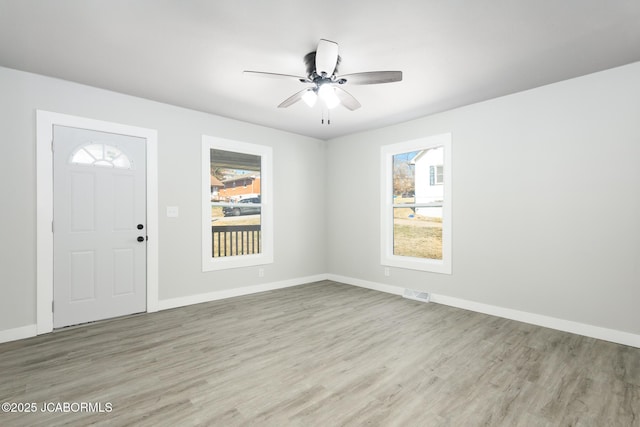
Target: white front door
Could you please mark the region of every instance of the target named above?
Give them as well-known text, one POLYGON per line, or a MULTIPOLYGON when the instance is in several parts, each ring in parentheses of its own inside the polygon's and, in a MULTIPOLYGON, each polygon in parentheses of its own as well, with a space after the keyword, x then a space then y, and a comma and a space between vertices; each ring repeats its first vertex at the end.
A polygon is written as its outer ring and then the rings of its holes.
POLYGON ((54 275, 54 303, 53 326, 56 328, 146 311, 146 152, 146 140, 142 138, 54 125, 53 155, 54 201, 53 205, 54 275))

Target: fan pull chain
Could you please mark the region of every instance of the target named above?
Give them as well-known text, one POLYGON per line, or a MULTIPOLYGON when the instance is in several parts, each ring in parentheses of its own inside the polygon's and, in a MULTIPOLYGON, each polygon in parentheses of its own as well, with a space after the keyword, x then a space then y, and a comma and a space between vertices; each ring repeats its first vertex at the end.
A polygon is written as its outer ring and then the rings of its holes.
MULTIPOLYGON (((329 125, 331 124, 330 117, 330 110, 327 110, 327 123, 325 124, 329 125)), ((322 113, 321 124, 324 124, 325 122, 324 115, 325 111, 326 110, 322 109, 322 113)))

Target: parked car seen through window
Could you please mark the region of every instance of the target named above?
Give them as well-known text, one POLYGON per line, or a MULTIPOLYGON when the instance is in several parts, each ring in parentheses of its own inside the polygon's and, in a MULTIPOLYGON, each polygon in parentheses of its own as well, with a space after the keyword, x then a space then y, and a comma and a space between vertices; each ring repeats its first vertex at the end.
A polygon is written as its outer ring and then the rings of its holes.
POLYGON ((260 206, 255 206, 260 204, 260 196, 257 197, 245 198, 237 202, 238 206, 223 207, 223 216, 235 216, 255 214, 260 214, 261 209, 260 206))

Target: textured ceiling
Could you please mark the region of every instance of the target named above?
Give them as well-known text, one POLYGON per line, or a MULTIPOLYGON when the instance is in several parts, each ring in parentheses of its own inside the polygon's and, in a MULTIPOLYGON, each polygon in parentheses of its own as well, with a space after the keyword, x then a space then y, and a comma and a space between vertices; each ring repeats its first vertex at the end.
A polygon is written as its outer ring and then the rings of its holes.
POLYGON ((193 0, 0 0, 0 65, 59 78, 301 134, 325 139, 391 124, 633 62, 640 61, 640 0, 538 0, 488 1, 452 0, 343 1, 325 0, 321 2, 238 0, 231 1, 193 0), (275 106, 304 86, 300 82, 246 77, 242 70, 256 70, 295 75, 305 75, 304 55, 314 50, 320 37, 339 42, 341 59, 340 74, 382 70, 403 70, 403 82, 380 85, 344 87, 363 104, 356 112, 339 107, 331 111, 331 125, 321 124, 322 110, 318 103, 312 110, 301 102, 282 110, 275 106))

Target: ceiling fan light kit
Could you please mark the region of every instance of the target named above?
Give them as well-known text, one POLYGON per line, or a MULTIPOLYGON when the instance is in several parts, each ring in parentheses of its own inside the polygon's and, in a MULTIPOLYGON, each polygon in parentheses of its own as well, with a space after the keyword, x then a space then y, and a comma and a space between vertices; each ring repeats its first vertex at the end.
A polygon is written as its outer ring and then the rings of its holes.
POLYGON ((336 107, 340 102, 340 100, 336 94, 335 90, 331 85, 327 84, 322 84, 318 89, 318 97, 323 100, 325 104, 328 109, 332 109, 336 107))
POLYGON ((302 100, 310 107, 314 106, 316 102, 318 97, 314 89, 307 89, 302 96, 302 100))
POLYGON ((319 97, 325 106, 328 110, 340 105, 352 111, 362 107, 358 100, 340 86, 350 83, 356 85, 381 84, 402 81, 402 71, 382 71, 364 72, 338 76, 337 73, 341 58, 338 53, 338 44, 329 40, 321 39, 315 52, 308 53, 303 59, 306 65, 307 77, 256 71, 244 71, 245 74, 250 75, 274 78, 295 79, 304 84, 310 84, 311 86, 296 93, 279 104, 277 108, 286 108, 301 100, 310 107, 314 107, 319 97))

